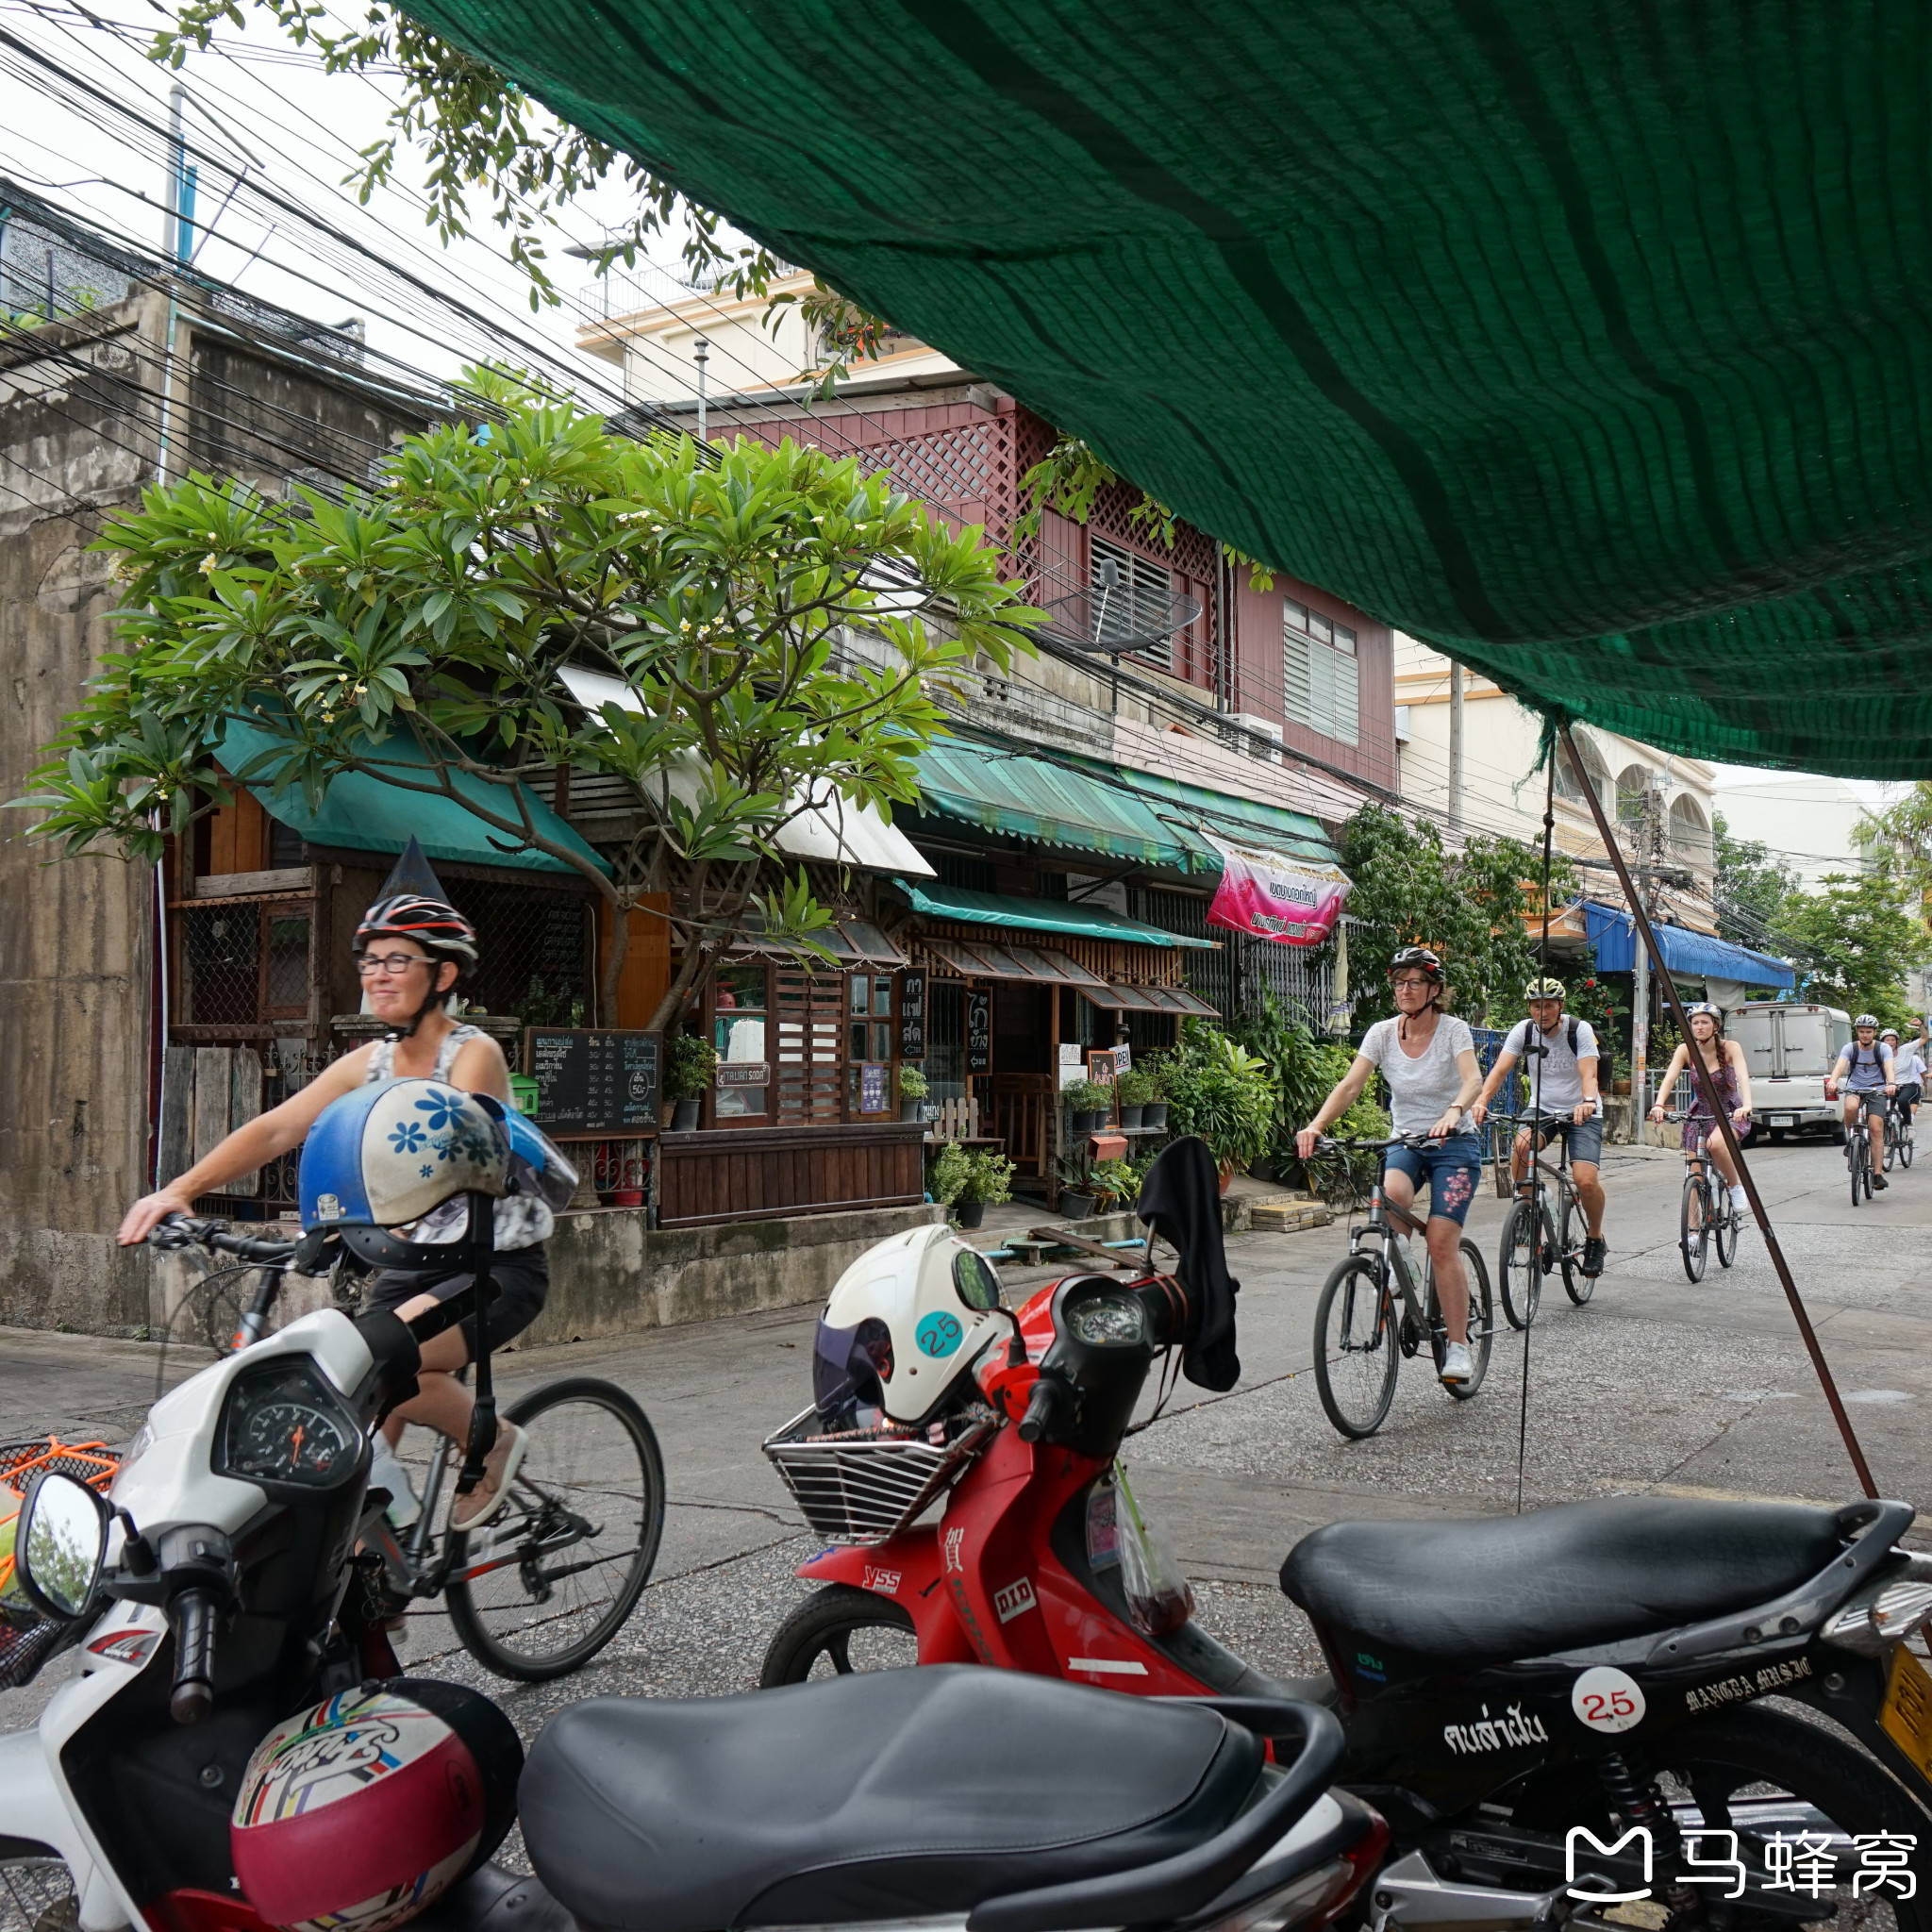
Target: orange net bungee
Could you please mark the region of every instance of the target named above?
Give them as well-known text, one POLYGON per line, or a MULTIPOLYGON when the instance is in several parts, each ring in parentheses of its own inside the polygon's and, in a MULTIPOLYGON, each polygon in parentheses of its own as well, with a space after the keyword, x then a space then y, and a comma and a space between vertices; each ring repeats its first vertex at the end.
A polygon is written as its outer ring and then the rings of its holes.
POLYGON ((33 1477, 47 1471, 70 1474, 99 1491, 106 1491, 120 1465, 120 1458, 101 1441, 69 1444, 53 1434, 0 1446, 0 1597, 12 1592, 14 1581, 13 1533, 22 1501, 33 1477))

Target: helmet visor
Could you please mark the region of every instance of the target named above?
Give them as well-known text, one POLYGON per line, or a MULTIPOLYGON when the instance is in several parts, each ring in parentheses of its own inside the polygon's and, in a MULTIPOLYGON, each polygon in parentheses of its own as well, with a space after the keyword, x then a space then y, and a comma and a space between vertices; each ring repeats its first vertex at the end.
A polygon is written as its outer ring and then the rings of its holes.
POLYGON ((814 1400, 821 1418, 827 1426, 849 1427, 858 1425, 858 1410, 862 1407, 877 1410, 884 1407, 884 1392, 880 1378, 892 1374, 892 1354, 890 1331, 883 1321, 872 1317, 852 1327, 834 1327, 822 1319, 817 1326, 812 1362, 814 1400))

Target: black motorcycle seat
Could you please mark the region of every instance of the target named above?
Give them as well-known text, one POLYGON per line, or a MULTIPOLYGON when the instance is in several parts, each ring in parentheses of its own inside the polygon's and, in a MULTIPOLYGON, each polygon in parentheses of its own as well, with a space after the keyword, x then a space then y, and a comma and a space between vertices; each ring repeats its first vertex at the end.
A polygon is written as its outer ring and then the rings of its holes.
POLYGON ((957 1665, 875 1672, 731 1697, 696 1700, 596 1699, 552 1718, 533 1748, 518 1790, 524 1839, 537 1876, 582 1925, 597 1932, 724 1932, 726 1927, 956 1914, 992 1897, 1132 1869, 1183 1852, 1226 1827, 1254 1793, 1262 1773, 1263 1750, 1252 1734, 1203 1707, 1140 1699, 1008 1671, 957 1665))
POLYGON ((1431 1523, 1348 1522, 1328 1524, 1297 1542, 1281 1569, 1281 1589, 1319 1624, 1334 1624, 1420 1657, 1466 1660, 1524 1658, 1618 1641, 1745 1609, 1793 1590, 1833 1562, 1846 1540, 1835 1511, 1789 1504, 1629 1497, 1561 1505, 1516 1517, 1431 1523))

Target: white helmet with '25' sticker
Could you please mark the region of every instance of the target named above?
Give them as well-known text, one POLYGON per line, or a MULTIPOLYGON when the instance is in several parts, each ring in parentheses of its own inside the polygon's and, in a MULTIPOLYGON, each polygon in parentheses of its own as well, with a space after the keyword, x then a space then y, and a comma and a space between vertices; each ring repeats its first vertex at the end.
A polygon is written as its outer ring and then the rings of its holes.
POLYGON ((871 1248, 840 1277, 819 1324, 814 1347, 814 1393, 822 1426, 829 1430, 874 1426, 881 1419, 915 1427, 927 1422, 991 1341, 1010 1333, 1010 1324, 1000 1313, 1000 1284, 992 1266, 982 1255, 941 1225, 926 1225, 891 1238, 871 1248))

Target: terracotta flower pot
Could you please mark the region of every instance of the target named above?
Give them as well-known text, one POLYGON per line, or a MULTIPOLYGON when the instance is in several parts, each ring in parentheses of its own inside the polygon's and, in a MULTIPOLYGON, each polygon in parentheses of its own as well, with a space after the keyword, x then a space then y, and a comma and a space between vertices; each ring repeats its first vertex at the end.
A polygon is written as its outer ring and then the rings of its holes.
POLYGON ((1231 1161, 1221 1163, 1218 1172, 1219 1176, 1218 1192, 1224 1196, 1234 1176, 1238 1171, 1238 1163, 1231 1161))

